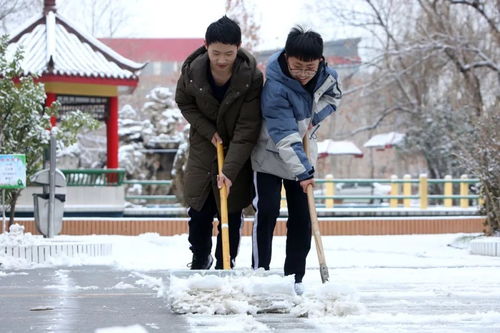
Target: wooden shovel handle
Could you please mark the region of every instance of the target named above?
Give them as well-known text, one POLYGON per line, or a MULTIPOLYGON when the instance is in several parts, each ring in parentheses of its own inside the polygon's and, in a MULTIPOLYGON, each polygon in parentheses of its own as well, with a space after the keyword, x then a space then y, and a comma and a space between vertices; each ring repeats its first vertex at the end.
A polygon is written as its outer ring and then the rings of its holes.
MULTIPOLYGON (((314 196, 313 187, 310 183, 307 187, 307 192, 308 204, 311 222, 311 228, 312 232, 315 242, 319 265, 321 278, 323 284, 329 280, 329 273, 325 257, 317 215, 314 196)), ((306 133, 303 140, 303 144, 305 152, 308 158, 310 158, 309 140, 306 133)))
MULTIPOLYGON (((229 234, 228 214, 227 195, 227 189, 225 184, 219 191, 220 195, 221 219, 222 246, 223 268, 225 270, 231 270, 230 261, 230 257, 229 234)), ((224 152, 222 143, 218 142, 216 146, 217 148, 218 174, 222 174, 222 172, 224 161, 224 152)))

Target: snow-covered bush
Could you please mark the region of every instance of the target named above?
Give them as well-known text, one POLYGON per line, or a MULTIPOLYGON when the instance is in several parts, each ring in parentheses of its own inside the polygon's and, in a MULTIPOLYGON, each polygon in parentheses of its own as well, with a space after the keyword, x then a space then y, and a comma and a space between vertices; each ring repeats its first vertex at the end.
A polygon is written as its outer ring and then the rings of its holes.
POLYGON ((172 93, 169 88, 161 87, 156 87, 145 97, 148 101, 144 104, 142 114, 152 125, 153 130, 149 136, 144 135, 144 145, 148 148, 158 149, 159 148, 177 148, 183 137, 182 132, 185 123, 181 113, 175 104, 172 93))
POLYGON ((480 193, 484 200, 484 204, 481 208, 483 214, 487 215, 487 234, 491 235, 500 233, 500 115, 497 110, 492 112, 481 117, 475 127, 475 131, 471 132, 467 135, 462 136, 459 142, 461 148, 458 156, 463 166, 467 169, 468 173, 480 179, 481 186, 480 193))
POLYGON ((189 133, 190 125, 188 124, 185 128, 183 132, 183 138, 182 142, 179 147, 175 156, 171 173, 173 181, 173 187, 172 189, 177 198, 177 202, 185 204, 183 189, 185 171, 187 163, 189 150, 189 133))
MULTIPOLYGON (((427 162, 430 178, 437 179, 441 179, 450 174, 457 177, 465 173, 464 167, 458 160, 455 155, 461 149, 461 142, 455 139, 461 136, 471 134, 474 130, 474 126, 471 120, 470 111, 463 108, 454 108, 449 104, 445 102, 438 102, 431 108, 422 109, 421 112, 412 114, 405 123, 406 128, 406 134, 402 145, 398 146, 398 149, 409 154, 421 154, 427 162)), ((441 193, 443 191, 431 188, 432 193, 441 193)))
MULTIPOLYGON (((158 87, 151 90, 146 96, 146 100, 140 113, 127 104, 120 111, 119 124, 120 148, 119 155, 121 167, 126 169, 128 179, 160 180, 171 179, 172 156, 185 140, 183 132, 185 123, 179 109, 175 105, 172 94, 168 88, 158 87)), ((172 192, 172 188, 165 186, 149 185, 145 188, 131 187, 127 190, 129 194, 168 194, 172 192)))

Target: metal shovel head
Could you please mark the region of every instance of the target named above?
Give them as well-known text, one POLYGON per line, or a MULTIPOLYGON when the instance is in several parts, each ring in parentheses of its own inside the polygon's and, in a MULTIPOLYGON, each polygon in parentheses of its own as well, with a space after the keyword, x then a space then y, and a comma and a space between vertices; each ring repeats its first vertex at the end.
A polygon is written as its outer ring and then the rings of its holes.
POLYGON ((292 308, 297 296, 294 290, 294 276, 283 276, 283 270, 270 270, 234 269, 232 270, 171 270, 167 282, 167 301, 173 313, 181 314, 191 314, 226 315, 242 313, 254 314, 261 313, 287 313, 292 308))
POLYGON ((221 269, 197 270, 185 269, 181 269, 169 270, 169 279, 173 277, 176 278, 182 278, 186 279, 195 275, 205 276, 232 277, 236 278, 238 277, 261 276, 270 276, 275 275, 282 276, 284 275, 282 270, 275 269, 271 270, 265 270, 261 269, 255 270, 248 268, 240 268, 238 269, 225 270, 221 269))

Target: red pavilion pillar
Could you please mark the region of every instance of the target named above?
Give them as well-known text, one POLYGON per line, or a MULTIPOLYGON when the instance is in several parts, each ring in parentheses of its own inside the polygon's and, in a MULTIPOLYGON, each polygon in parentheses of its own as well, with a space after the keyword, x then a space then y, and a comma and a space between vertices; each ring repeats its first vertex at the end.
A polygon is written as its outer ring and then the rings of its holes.
MULTIPOLYGON (((55 102, 57 99, 57 94, 53 93, 46 93, 46 97, 45 104, 46 107, 50 107, 54 101, 55 102)), ((51 116, 50 121, 52 127, 55 127, 56 125, 57 119, 55 116, 51 116)))
POLYGON ((118 97, 114 96, 109 98, 109 106, 107 122, 106 121, 107 129, 107 169, 115 169, 119 167, 119 146, 118 123, 118 97))

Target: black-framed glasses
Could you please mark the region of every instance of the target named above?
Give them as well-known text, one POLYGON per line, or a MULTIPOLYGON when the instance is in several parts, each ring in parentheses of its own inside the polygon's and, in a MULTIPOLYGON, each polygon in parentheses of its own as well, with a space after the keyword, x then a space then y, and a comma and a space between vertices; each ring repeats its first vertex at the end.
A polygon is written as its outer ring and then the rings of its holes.
POLYGON ((298 76, 313 77, 317 72, 317 70, 298 69, 290 68, 290 67, 287 63, 288 68, 290 72, 293 76, 298 76))

